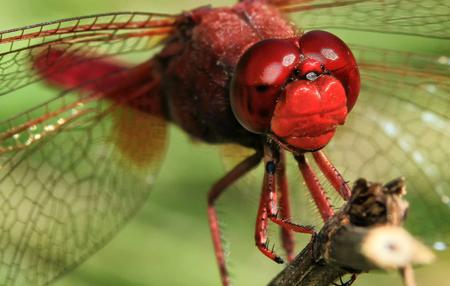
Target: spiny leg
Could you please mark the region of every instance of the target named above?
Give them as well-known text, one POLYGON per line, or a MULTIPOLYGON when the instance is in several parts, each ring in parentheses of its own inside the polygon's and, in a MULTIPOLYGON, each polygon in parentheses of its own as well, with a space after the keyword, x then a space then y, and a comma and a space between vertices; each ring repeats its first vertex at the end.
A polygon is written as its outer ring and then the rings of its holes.
POLYGON ((281 257, 274 253, 274 251, 269 249, 268 240, 268 210, 267 206, 269 193, 267 189, 270 179, 267 177, 271 177, 265 172, 263 186, 259 206, 257 216, 255 231, 255 241, 256 245, 261 252, 272 260, 278 263, 282 263, 284 262, 281 257))
POLYGON ((261 152, 257 152, 244 160, 232 169, 232 170, 213 185, 208 194, 208 212, 209 224, 212 236, 216 259, 218 264, 222 283, 223 286, 228 286, 230 283, 229 278, 229 274, 227 270, 221 238, 217 214, 215 207, 216 202, 225 189, 249 171, 257 166, 261 160, 262 156, 261 152))
POLYGON ((266 146, 264 154, 265 171, 263 184, 257 218, 255 232, 255 238, 256 244, 260 251, 268 257, 278 263, 283 263, 283 259, 271 250, 268 248, 268 219, 288 230, 298 232, 311 234, 315 232, 311 227, 295 224, 283 218, 279 217, 278 212, 278 203, 275 185, 276 185, 276 176, 277 164, 279 160, 279 155, 278 150, 273 150, 277 147, 270 147, 266 146))
POLYGON ((350 188, 347 183, 339 172, 329 160, 326 156, 322 151, 317 151, 312 153, 314 159, 322 172, 332 184, 334 188, 341 196, 344 200, 348 200, 351 196, 351 192, 350 188))
MULTIPOLYGON (((307 161, 304 154, 294 156, 298 163, 301 172, 308 189, 322 217, 323 221, 326 221, 335 214, 328 199, 314 171, 307 161)), ((313 156, 317 164, 323 173, 332 184, 336 190, 344 199, 348 200, 351 195, 351 191, 341 175, 328 159, 322 152, 318 151, 313 153, 313 156)), ((351 285, 356 280, 356 276, 354 273, 350 280, 344 283, 340 277, 342 286, 351 285)))
MULTIPOLYGON (((291 218, 290 203, 288 185, 286 173, 286 163, 285 152, 282 150, 280 150, 280 159, 276 173, 276 181, 278 190, 280 194, 280 201, 279 199, 280 208, 279 210, 280 216, 289 220, 291 218)), ((280 230, 280 235, 282 243, 283 249, 285 250, 288 261, 292 261, 294 257, 295 245, 294 234, 290 229, 282 227, 280 230)))
POLYGON ((301 172, 307 187, 310 192, 313 199, 322 217, 323 221, 327 221, 334 213, 330 203, 318 179, 313 170, 305 158, 304 154, 294 156, 298 163, 301 172))

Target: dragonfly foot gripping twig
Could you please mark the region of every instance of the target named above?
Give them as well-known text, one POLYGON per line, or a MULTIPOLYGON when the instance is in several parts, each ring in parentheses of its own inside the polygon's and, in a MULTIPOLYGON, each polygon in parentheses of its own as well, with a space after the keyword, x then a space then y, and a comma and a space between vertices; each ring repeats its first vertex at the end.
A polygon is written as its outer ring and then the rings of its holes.
POLYGON ((351 198, 333 217, 328 220, 322 229, 290 264, 270 282, 269 286, 290 286, 329 285, 347 273, 359 273, 377 269, 390 270, 397 269, 401 272, 405 286, 415 286, 412 265, 430 263, 434 257, 431 251, 411 236, 401 225, 404 219, 409 204, 402 198, 406 192, 404 178, 399 178, 384 185, 377 183, 370 183, 363 179, 359 179, 354 185, 351 198))

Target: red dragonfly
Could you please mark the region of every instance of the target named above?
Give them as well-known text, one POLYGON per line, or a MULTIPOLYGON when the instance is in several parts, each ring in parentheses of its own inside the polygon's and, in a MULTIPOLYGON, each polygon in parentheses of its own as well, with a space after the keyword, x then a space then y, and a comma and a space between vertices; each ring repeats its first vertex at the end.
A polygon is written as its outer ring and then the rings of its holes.
POLYGON ((292 153, 324 221, 333 214, 333 209, 305 156, 310 154, 320 170, 343 198, 349 197, 349 188, 338 170, 345 170, 344 177, 350 181, 360 176, 384 180, 400 175, 415 177, 409 189, 423 204, 433 206, 422 213, 411 213, 412 221, 421 221, 418 232, 433 235, 436 248, 443 248, 448 231, 450 181, 445 169, 449 155, 449 58, 366 47, 360 44, 345 43, 335 35, 320 30, 336 28, 449 40, 449 21, 443 13, 449 6, 436 0, 414 4, 409 1, 340 1, 248 0, 226 8, 204 7, 177 15, 149 13, 113 13, 66 19, 0 32, 0 94, 8 94, 41 80, 64 91, 41 104, 1 122, 0 175, 2 243, 0 285, 45 285, 76 266, 106 242, 136 211, 147 196, 163 156, 166 123, 175 123, 193 137, 212 144, 234 143, 254 150, 254 154, 244 159, 213 186, 208 194, 208 216, 223 286, 230 284, 214 204, 225 189, 264 160, 265 171, 255 233, 256 243, 261 252, 276 262, 283 262, 282 255, 271 250, 266 242, 269 221, 281 226, 282 246, 289 261, 294 253, 293 232, 312 233, 312 228, 290 220, 290 206, 284 165, 287 153, 292 153), (141 51, 155 52, 151 59, 135 65, 123 63, 118 56, 141 51), (404 16, 404 10, 414 10, 414 16, 404 16), (332 160, 321 151, 325 146, 332 160), (291 16, 296 26, 286 19, 291 16))

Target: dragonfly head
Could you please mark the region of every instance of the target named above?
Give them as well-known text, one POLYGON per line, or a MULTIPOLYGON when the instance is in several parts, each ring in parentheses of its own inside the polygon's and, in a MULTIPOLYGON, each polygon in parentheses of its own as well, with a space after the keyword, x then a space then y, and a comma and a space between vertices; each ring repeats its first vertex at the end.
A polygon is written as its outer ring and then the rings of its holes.
POLYGON ((248 49, 239 60, 232 81, 230 99, 234 114, 243 127, 254 133, 266 134, 290 149, 299 152, 304 152, 317 150, 326 146, 333 136, 338 125, 344 124, 348 113, 355 104, 359 93, 360 83, 359 72, 354 58, 348 46, 341 40, 332 34, 322 31, 312 31, 304 34, 300 38, 282 39, 271 39, 260 41, 248 49))

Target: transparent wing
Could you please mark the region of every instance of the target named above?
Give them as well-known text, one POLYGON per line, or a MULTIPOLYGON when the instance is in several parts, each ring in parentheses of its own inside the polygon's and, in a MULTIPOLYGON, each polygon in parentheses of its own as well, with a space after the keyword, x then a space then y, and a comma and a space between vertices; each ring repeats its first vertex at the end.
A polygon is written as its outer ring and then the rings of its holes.
POLYGON ((291 17, 301 29, 324 29, 335 28, 386 33, 414 35, 436 38, 450 38, 450 18, 448 12, 450 9, 450 5, 449 1, 435 0, 322 0, 269 0, 268 2, 278 7, 282 11, 290 14, 291 17))
MULTIPOLYGON (((158 81, 152 78, 151 61, 135 67, 121 67, 119 71, 104 75, 95 81, 62 93, 38 106, 0 123, 0 226, 1 230, 0 257, 0 285, 45 285, 72 269, 105 244, 145 201, 161 162, 165 144, 165 120, 155 112, 159 97, 148 97, 157 91, 158 81)), ((85 58, 95 64, 103 62, 85 58)), ((73 71, 73 67, 67 67, 67 71, 73 71)))
MULTIPOLYGON (((358 46, 352 46, 353 50, 360 66, 362 89, 357 105, 349 115, 348 122, 338 129, 336 136, 325 150, 332 160, 343 173, 346 179, 353 181, 359 177, 384 182, 394 177, 405 176, 411 205, 409 216, 407 222, 413 232, 420 235, 431 243, 450 241, 450 179, 448 171, 450 152, 450 69, 447 57, 440 57, 376 49, 358 46)), ((437 247, 443 244, 436 243, 437 247)))
MULTIPOLYGON (((8 93, 40 79, 39 75, 32 71, 31 65, 41 58, 41 67, 45 66, 49 71, 56 72, 51 63, 56 63, 55 58, 49 58, 47 63, 42 63, 42 54, 50 50, 57 50, 67 58, 73 54, 77 54, 81 52, 85 55, 81 60, 85 61, 108 57, 131 52, 150 50, 174 29, 175 16, 151 13, 139 13, 112 13, 65 19, 33 25, 15 29, 0 31, 0 95, 8 93)), ((73 60, 72 64, 79 64, 73 60)), ((39 72, 46 74, 45 70, 39 72)))

